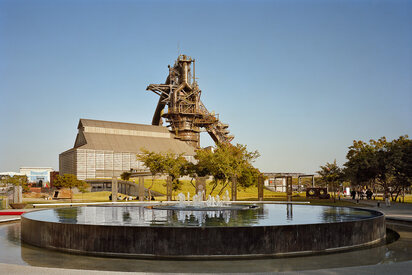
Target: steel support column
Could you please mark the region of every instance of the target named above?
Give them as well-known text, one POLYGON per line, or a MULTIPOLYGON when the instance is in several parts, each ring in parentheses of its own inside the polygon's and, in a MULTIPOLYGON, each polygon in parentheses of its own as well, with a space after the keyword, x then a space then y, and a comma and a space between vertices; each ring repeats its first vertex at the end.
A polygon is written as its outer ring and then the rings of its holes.
POLYGON ((287 201, 292 201, 292 178, 291 176, 287 176, 286 179, 286 187, 287 201))
POLYGON ((172 199, 172 179, 169 175, 166 180, 167 188, 167 201, 171 201, 172 199))
POLYGON ((138 179, 139 184, 138 191, 139 201, 144 201, 145 194, 144 183, 144 178, 143 176, 139 176, 138 179))
POLYGON ((258 199, 259 201, 263 201, 264 197, 264 180, 263 175, 259 175, 258 180, 258 199))
POLYGON ((118 182, 116 177, 112 177, 112 202, 117 202, 118 188, 118 182))

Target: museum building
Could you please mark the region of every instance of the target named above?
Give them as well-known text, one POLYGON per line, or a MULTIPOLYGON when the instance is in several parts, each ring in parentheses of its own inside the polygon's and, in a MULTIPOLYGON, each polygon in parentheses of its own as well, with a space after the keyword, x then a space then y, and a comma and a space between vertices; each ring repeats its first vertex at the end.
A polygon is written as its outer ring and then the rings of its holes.
POLYGON ((144 169, 144 165, 136 159, 136 155, 142 153, 142 149, 157 152, 172 152, 176 154, 183 154, 187 160, 192 161, 195 154, 195 148, 182 141, 176 139, 174 134, 170 132, 168 128, 160 126, 115 122, 85 119, 80 119, 78 126, 78 133, 75 142, 74 147, 64 152, 59 155, 59 171, 60 175, 69 174, 74 174, 79 180, 103 178, 119 177, 122 172, 132 169, 144 169))

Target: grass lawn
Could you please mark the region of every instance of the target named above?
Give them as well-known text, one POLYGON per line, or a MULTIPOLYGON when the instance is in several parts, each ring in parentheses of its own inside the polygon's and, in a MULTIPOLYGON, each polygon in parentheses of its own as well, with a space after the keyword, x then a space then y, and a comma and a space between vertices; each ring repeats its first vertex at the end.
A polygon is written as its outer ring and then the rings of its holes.
MULTIPOLYGON (((73 202, 109 202, 110 191, 103 191, 99 192, 78 193, 73 195, 73 202)), ((309 201, 313 204, 325 205, 348 206, 359 205, 347 200, 337 200, 334 202, 331 200, 307 199, 305 192, 293 193, 293 201, 309 201)), ((238 189, 237 200, 241 200, 248 201, 257 200, 257 187, 250 187, 245 189, 241 188, 238 189)), ((191 184, 189 180, 183 180, 182 182, 181 189, 173 192, 173 199, 176 199, 177 195, 182 192, 186 197, 189 192, 191 199, 195 193, 195 187, 191 184)), ((264 201, 286 201, 286 193, 280 192, 274 192, 264 189, 264 201)), ((152 190, 166 195, 165 179, 155 179, 152 190)), ((24 202, 29 204, 38 203, 47 203, 70 202, 70 200, 52 200, 48 201, 43 199, 25 198, 24 202)), ((213 191, 212 196, 218 195, 222 187, 219 186, 213 191)), ((405 195, 405 202, 412 203, 412 195, 405 195)), ((207 196, 208 196, 212 187, 212 182, 207 182, 207 196)), ((152 179, 145 179, 145 187, 148 188, 152 183, 152 179)), ((166 196, 158 196, 154 198, 158 201, 162 201, 166 200, 166 196)), ((221 197, 225 194, 226 190, 231 194, 229 186, 227 186, 223 191, 220 196, 221 197)), ((382 197, 376 197, 376 200, 382 200, 382 197)), ((126 195, 122 194, 120 195, 123 197, 126 195)), ((363 204, 361 200, 359 204, 363 204)))
MULTIPOLYGON (((243 200, 247 199, 250 200, 257 199, 257 187, 252 187, 244 189, 238 189, 238 200, 243 200)), ((189 180, 182 180, 181 189, 173 192, 173 199, 180 193, 184 193, 186 197, 189 192, 192 198, 195 193, 195 187, 191 184, 189 180)), ((161 179, 156 179, 153 185, 152 190, 166 195, 166 185, 165 180, 161 179)), ((148 188, 152 185, 152 179, 145 179, 145 187, 148 188)), ((223 186, 218 186, 211 195, 214 196, 218 195, 222 187, 223 186)), ((207 197, 212 189, 212 183, 208 181, 207 186, 207 197)), ((228 191, 230 196, 230 187, 228 186, 221 192, 220 197, 221 197, 228 191)), ((275 192, 267 191, 274 194, 266 194, 268 197, 275 196, 275 192)))
MULTIPOLYGON (((304 192, 298 193, 294 191, 292 200, 299 202, 305 202, 310 201, 311 204, 324 205, 344 206, 348 206, 359 205, 350 201, 342 200, 337 200, 334 202, 330 200, 312 199, 310 200, 306 198, 306 193, 304 192)), ((237 200, 250 201, 259 199, 257 195, 258 191, 256 186, 244 189, 239 187, 237 194, 237 200)), ((264 192, 264 201, 285 201, 287 200, 285 192, 275 192, 265 189, 264 192)), ((172 193, 174 200, 181 191, 186 197, 188 192, 192 198, 195 193, 195 187, 188 181, 183 181, 183 183, 180 190, 172 193)), ((166 192, 165 180, 160 179, 156 179, 153 185, 152 190, 165 194, 166 192)), ((212 196, 217 196, 223 186, 219 186, 213 191, 212 196)), ((151 179, 145 179, 145 187, 148 188, 152 183, 151 179)), ((212 183, 208 181, 207 186, 207 194, 208 196, 212 187, 212 183)), ((227 187, 223 189, 222 196, 226 191, 229 191, 229 196, 231 193, 230 189, 231 188, 227 187)), ((156 200, 166 200, 166 196, 162 197, 156 198, 156 200)))

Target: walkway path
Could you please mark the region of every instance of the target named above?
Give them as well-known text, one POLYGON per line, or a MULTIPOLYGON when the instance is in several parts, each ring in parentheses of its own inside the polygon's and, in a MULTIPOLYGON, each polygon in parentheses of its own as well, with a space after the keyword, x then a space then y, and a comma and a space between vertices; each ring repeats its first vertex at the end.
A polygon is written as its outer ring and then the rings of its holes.
MULTIPOLYGON (((363 205, 359 207, 361 208, 365 208, 380 211, 384 213, 387 218, 392 219, 397 219, 404 220, 412 222, 412 204, 410 203, 405 203, 391 202, 391 206, 387 207, 383 201, 367 200, 359 200, 359 203, 363 205), (368 205, 369 206, 364 206, 364 205, 368 205)), ((356 202, 356 200, 346 199, 345 200, 353 202, 356 202)))
POLYGON ((19 221, 21 218, 21 212, 27 212, 32 211, 37 209, 27 208, 29 209, 0 209, 0 224, 3 223, 8 222, 19 221), (13 215, 14 211, 17 214, 13 215))
MULTIPOLYGON (((412 265, 412 261, 393 264, 385 264, 369 266, 349 267, 317 270, 290 272, 257 273, 260 274, 268 274, 291 275, 345 275, 349 274, 364 275, 377 275, 400 274, 410 274, 412 265)), ((134 272, 124 272, 102 271, 87 270, 66 269, 62 269, 42 267, 26 266, 7 264, 0 263, 0 269, 3 274, 19 274, 26 275, 28 274, 33 275, 37 274, 42 275, 53 275, 57 274, 68 275, 92 274, 101 275, 134 274, 159 274, 159 273, 141 272, 142 273, 134 272)), ((225 275, 238 274, 240 273, 225 273, 225 275)), ((202 273, 202 275, 214 274, 216 273, 202 273)), ((177 274, 175 273, 160 273, 161 274, 177 274)))

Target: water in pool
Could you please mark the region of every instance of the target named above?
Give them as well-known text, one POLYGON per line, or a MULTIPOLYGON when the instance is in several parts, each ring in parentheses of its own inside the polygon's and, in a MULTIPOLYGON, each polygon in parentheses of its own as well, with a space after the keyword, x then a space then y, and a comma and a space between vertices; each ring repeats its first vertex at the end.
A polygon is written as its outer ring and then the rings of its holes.
POLYGON ((169 226, 178 227, 223 226, 237 227, 244 226, 263 226, 284 225, 307 224, 338 222, 351 221, 361 219, 368 219, 377 213, 353 208, 303 205, 281 204, 263 204, 261 205, 244 207, 236 210, 223 208, 219 210, 208 211, 190 210, 158 209, 139 206, 123 206, 111 207, 97 206, 51 209, 26 213, 25 217, 30 219, 51 222, 78 224, 109 225, 138 226, 169 226))

